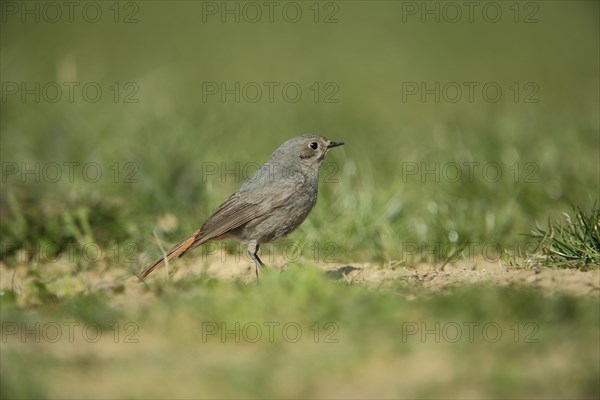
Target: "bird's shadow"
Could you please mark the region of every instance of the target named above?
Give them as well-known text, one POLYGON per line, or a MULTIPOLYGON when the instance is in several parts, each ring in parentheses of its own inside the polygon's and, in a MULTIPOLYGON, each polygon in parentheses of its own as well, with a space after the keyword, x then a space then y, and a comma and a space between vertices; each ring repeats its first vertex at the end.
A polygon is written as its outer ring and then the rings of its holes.
POLYGON ((335 269, 331 270, 325 272, 325 276, 332 279, 339 279, 343 278, 352 272, 358 270, 362 270, 363 268, 356 267, 349 265, 345 266, 342 266, 335 269))

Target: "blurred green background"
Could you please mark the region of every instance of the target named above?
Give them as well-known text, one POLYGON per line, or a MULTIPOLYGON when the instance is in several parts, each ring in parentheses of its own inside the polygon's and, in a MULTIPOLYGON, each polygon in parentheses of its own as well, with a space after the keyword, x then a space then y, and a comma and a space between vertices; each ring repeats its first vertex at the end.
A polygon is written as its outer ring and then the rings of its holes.
POLYGON ((98 242, 134 240, 141 252, 154 244, 152 234, 162 213, 173 213, 181 222, 166 237, 174 241, 197 226, 243 181, 246 163, 262 163, 286 139, 311 131, 348 144, 331 155, 318 206, 293 240, 334 242, 348 261, 403 259, 401 243, 495 242, 504 247, 515 246, 534 225, 569 209, 569 203, 588 209, 598 198, 598 86, 598 2, 553 2, 479 4, 471 15, 464 6, 456 24, 455 10, 437 2, 362 2, 278 4, 269 23, 268 7, 260 4, 261 20, 251 24, 256 9, 243 3, 183 2, 149 2, 96 5, 103 14, 97 23, 86 22, 97 8, 76 7, 72 23, 66 11, 58 23, 43 22, 54 17, 53 10, 40 7, 40 23, 32 23, 34 15, 5 14, 2 30, 2 161, 20 169, 56 162, 62 166, 62 178, 50 183, 55 170, 41 171, 39 184, 29 175, 2 173, 2 218, 3 256, 37 240, 76 240, 76 233, 65 234, 63 214, 89 208, 89 215, 74 220, 91 219, 91 233, 98 242), (82 87, 91 83, 103 90, 96 103, 88 101, 82 87), (283 86, 291 83, 303 90, 296 103, 285 96, 283 86), (40 83, 40 102, 20 91, 23 82, 31 88, 40 83), (96 183, 81 176, 95 176, 95 168, 83 171, 88 162, 96 162, 103 175, 96 183), (231 89, 240 83, 239 102, 231 94, 221 98, 220 83, 231 89), (53 104, 54 88, 42 89, 50 81, 62 86, 62 98, 53 104), (432 93, 421 98, 421 83, 434 90, 437 81, 439 102, 432 93), (75 183, 69 182, 67 162, 81 162, 74 170, 75 183), (297 23, 287 22, 296 6, 303 12, 297 23), (222 163, 241 172, 221 177, 222 163), (65 82, 76 82, 72 103, 65 82), (494 7, 500 7, 499 22, 491 23, 494 7), (214 162, 220 168, 215 175, 205 173, 214 162), (253 103, 256 84, 262 88, 262 96, 253 103), (265 81, 275 83, 272 102, 265 81), (207 91, 207 85, 220 87, 217 95, 207 91), (424 14, 420 13, 437 7, 440 15, 424 14), (239 24, 235 15, 221 12, 239 9, 239 24), (473 82, 473 98, 469 98, 468 82, 473 82), (503 92, 494 103, 496 86, 503 92))
MULTIPOLYGON (((317 205, 308 219, 289 239, 307 247, 334 243, 337 263, 413 263, 447 255, 447 245, 476 244, 476 249, 492 243, 514 255, 529 250, 526 233, 569 210, 572 204, 589 210, 599 198, 600 165, 599 128, 599 5, 598 1, 477 2, 471 16, 463 3, 381 1, 275 2, 271 19, 265 3, 172 1, 98 2, 79 2, 70 21, 67 4, 59 2, 61 16, 43 2, 2 2, 0 33, 2 183, 0 187, 1 261, 10 268, 24 262, 18 253, 29 252, 31 274, 39 278, 36 301, 19 299, 18 290, 2 297, 3 322, 38 321, 136 321, 142 334, 140 347, 112 346, 107 354, 86 344, 36 352, 17 346, 2 355, 3 397, 61 396, 79 394, 114 396, 296 397, 369 396, 517 397, 539 395, 597 397, 598 299, 544 298, 535 293, 480 289, 445 297, 408 298, 403 285, 384 295, 336 284, 309 271, 299 271, 283 282, 272 279, 257 288, 199 280, 175 283, 150 283, 142 296, 120 299, 91 287, 75 290, 65 277, 63 296, 48 292, 45 284, 54 279, 42 260, 31 255, 38 245, 47 246, 46 257, 66 251, 71 243, 97 243, 112 270, 135 272, 160 253, 152 232, 171 244, 198 227, 222 201, 240 185, 245 173, 264 161, 285 140, 310 131, 347 144, 329 153, 317 205), (305 328, 314 322, 336 321, 341 329, 338 347, 262 343, 258 346, 212 343, 196 348, 199 321, 221 319, 229 321, 299 321, 305 328), (485 343, 399 345, 400 321, 436 321, 497 321, 503 327, 535 321, 542 333, 539 347, 505 341, 495 347, 485 343), (55 365, 77 374, 79 384, 61 387, 66 376, 41 374, 55 365), (215 87, 233 88, 240 82, 239 100, 206 91, 215 87), (133 259, 115 258, 112 248, 133 246, 133 259), (302 88, 296 102, 289 99, 295 91, 281 92, 285 85, 302 88), (407 254, 406 243, 420 246, 428 251, 407 254), (134 386, 122 377, 135 370, 134 386), (54 103, 56 86, 62 88, 62 97, 54 103), (438 93, 422 95, 422 84, 438 93), (262 88, 262 96, 254 102, 256 86, 262 88), (31 362, 41 367, 28 375, 31 362), (56 164, 62 167, 60 179, 54 173, 56 164), (252 23, 258 6, 262 18, 252 23), (98 86, 103 94, 91 102, 98 86), (271 101, 267 84, 275 87, 271 101), (495 87, 503 93, 495 102, 495 87)), ((94 271, 98 265, 77 259, 80 269, 94 271)))

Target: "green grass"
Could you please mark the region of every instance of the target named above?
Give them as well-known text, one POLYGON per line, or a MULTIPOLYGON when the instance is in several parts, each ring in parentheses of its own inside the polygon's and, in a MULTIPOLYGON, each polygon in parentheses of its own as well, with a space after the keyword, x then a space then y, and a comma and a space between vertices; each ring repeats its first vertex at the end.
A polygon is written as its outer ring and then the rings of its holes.
POLYGON ((152 282, 136 295, 137 301, 118 295, 98 295, 69 299, 27 310, 2 303, 2 323, 25 324, 31 331, 38 321, 42 330, 52 322, 64 328, 62 339, 53 344, 43 339, 34 344, 35 336, 3 331, 6 341, 3 356, 3 397, 12 398, 38 393, 51 397, 72 393, 135 397, 162 396, 170 393, 177 397, 320 397, 328 395, 349 396, 462 397, 470 394, 477 397, 568 396, 593 398, 598 395, 597 376, 598 331, 599 317, 597 300, 564 296, 544 297, 541 293, 523 289, 479 287, 465 288, 434 296, 422 292, 414 299, 415 289, 399 284, 378 292, 329 280, 315 269, 294 267, 281 274, 267 275, 257 286, 197 279, 170 283, 152 282), (82 327, 93 322, 102 329, 102 336, 95 344, 83 339, 82 327), (74 323, 74 343, 68 341, 65 322, 74 323), (29 365, 24 375, 18 366, 29 365), (116 306, 126 300, 128 308, 116 306))
POLYGON ((557 224, 549 221, 547 230, 539 227, 531 235, 538 243, 537 254, 542 264, 553 267, 572 267, 584 269, 600 267, 600 210, 595 204, 592 209, 588 212, 574 206, 572 215, 564 213, 564 222, 557 224))

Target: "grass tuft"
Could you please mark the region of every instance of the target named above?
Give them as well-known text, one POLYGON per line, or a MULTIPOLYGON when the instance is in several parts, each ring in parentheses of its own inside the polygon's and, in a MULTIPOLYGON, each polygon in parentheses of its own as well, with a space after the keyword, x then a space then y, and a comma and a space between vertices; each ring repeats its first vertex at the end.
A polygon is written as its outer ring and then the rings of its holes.
POLYGON ((553 223, 549 220, 547 229, 538 228, 530 235, 539 243, 532 259, 548 267, 571 268, 586 270, 600 267, 600 209, 595 203, 589 213, 578 207, 573 206, 573 215, 564 213, 564 220, 563 224, 553 223))

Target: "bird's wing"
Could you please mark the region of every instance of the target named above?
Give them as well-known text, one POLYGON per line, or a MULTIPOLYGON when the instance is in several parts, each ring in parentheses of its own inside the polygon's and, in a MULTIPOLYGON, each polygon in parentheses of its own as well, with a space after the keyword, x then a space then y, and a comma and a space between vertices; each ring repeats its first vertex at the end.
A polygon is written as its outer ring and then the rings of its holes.
POLYGON ((287 203, 294 194, 295 188, 288 187, 274 192, 273 190, 258 194, 256 192, 248 193, 249 192, 236 193, 229 197, 214 213, 203 225, 198 233, 197 238, 203 242, 220 236, 266 214, 267 214, 287 203))

